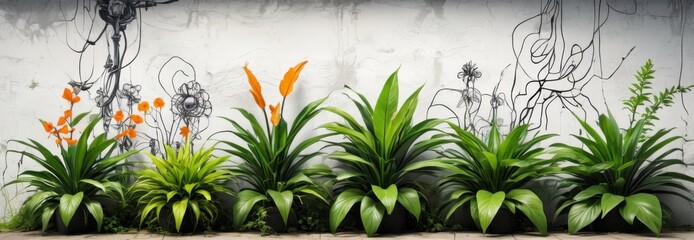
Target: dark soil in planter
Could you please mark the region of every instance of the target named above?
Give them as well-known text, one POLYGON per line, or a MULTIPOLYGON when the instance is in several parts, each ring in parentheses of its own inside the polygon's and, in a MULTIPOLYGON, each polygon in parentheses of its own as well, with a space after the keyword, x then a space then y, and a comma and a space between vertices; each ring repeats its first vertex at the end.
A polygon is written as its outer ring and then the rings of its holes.
POLYGON ((86 233, 93 232, 97 230, 97 226, 96 221, 83 207, 79 207, 73 216, 69 224, 65 225, 62 220, 60 213, 57 209, 54 214, 54 219, 56 224, 56 228, 58 232, 69 235, 86 233))
POLYGON ((200 222, 198 222, 197 227, 195 226, 194 213, 191 211, 187 211, 183 219, 180 227, 180 231, 176 231, 175 219, 171 208, 162 208, 159 216, 158 221, 159 225, 164 229, 172 233, 188 233, 201 232, 204 228, 200 222))
POLYGON ((486 233, 497 234, 510 234, 515 232, 518 225, 516 216, 507 209, 505 208, 500 208, 497 213, 488 227, 486 233))
POLYGON ((603 218, 598 217, 593 223, 594 230, 604 232, 612 232, 635 233, 639 233, 650 232, 650 229, 642 223, 636 218, 634 219, 634 223, 635 224, 631 225, 625 221, 617 209, 613 209, 603 218))

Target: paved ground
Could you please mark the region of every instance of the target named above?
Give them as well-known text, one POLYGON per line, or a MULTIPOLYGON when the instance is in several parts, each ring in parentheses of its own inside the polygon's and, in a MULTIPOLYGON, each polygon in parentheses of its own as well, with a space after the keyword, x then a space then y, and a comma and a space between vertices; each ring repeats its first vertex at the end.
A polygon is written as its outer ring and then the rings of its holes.
MULTIPOLYGON (((81 239, 100 240, 153 239, 161 240, 166 239, 196 239, 200 240, 217 239, 289 239, 316 240, 336 240, 345 239, 349 240, 364 239, 368 238, 365 234, 355 233, 321 234, 316 233, 312 234, 308 234, 294 233, 261 237, 258 233, 211 233, 183 236, 167 236, 145 232, 141 232, 114 234, 92 234, 69 236, 58 235, 54 233, 49 233, 45 234, 36 231, 34 232, 10 232, 0 233, 0 240, 51 239, 81 239)), ((601 234, 603 233, 571 235, 564 233, 553 233, 546 237, 527 233, 510 235, 484 235, 480 233, 470 232, 448 232, 444 233, 413 233, 397 235, 390 235, 380 236, 375 239, 406 239, 410 240, 437 239, 443 240, 466 239, 472 240, 479 239, 506 240, 530 240, 534 239, 553 240, 571 240, 576 239, 581 240, 598 239, 602 240, 623 239, 634 240, 639 239, 694 239, 694 232, 682 232, 664 233, 658 238, 653 235, 643 235, 616 233, 601 234)))

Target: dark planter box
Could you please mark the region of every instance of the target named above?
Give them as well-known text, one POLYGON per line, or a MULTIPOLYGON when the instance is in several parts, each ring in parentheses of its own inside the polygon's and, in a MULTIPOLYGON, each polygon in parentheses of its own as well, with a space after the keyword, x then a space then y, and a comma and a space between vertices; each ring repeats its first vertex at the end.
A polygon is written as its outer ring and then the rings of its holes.
POLYGON ((648 232, 651 230, 636 218, 634 220, 634 224, 632 225, 628 224, 623 218, 620 213, 618 209, 614 209, 607 214, 606 214, 604 218, 599 218, 594 221, 593 226, 596 231, 607 232, 639 233, 648 232))
POLYGON ((97 226, 96 221, 83 207, 79 207, 68 224, 63 223, 60 213, 57 209, 54 214, 54 219, 56 224, 56 228, 58 232, 69 235, 80 234, 84 233, 93 232, 97 230, 97 226))
POLYGON ((175 220, 173 213, 171 208, 162 208, 158 220, 158 222, 161 227, 166 230, 173 233, 190 233, 198 232, 202 231, 203 227, 200 221, 198 221, 197 228, 195 222, 193 212, 187 211, 185 215, 181 224, 179 232, 176 231, 175 220))

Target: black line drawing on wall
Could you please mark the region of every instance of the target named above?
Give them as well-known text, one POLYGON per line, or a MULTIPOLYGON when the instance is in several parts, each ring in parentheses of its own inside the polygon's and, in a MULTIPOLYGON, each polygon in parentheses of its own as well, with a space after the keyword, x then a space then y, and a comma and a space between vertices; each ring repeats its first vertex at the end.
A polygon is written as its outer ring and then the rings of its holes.
POLYGON ((550 117, 548 113, 553 105, 557 105, 579 116, 586 118, 588 114, 598 112, 593 99, 586 95, 584 88, 594 79, 608 80, 612 77, 628 57, 635 47, 624 53, 618 65, 609 71, 605 71, 602 64, 602 54, 600 42, 601 29, 608 20, 611 12, 623 13, 612 8, 606 1, 595 0, 592 32, 590 37, 590 41, 583 43, 565 37, 565 26, 563 18, 563 0, 548 0, 542 6, 540 13, 521 22, 514 29, 512 35, 512 42, 515 59, 511 103, 514 108, 514 124, 531 124, 531 129, 538 129, 546 125, 550 117), (534 31, 524 31, 520 29, 528 26, 538 26, 534 31))
POLYGON ((482 93, 479 89, 475 87, 475 82, 479 81, 482 77, 482 73, 472 61, 462 65, 461 71, 457 74, 457 78, 460 79, 462 83, 460 88, 442 88, 437 91, 431 101, 426 113, 427 118, 432 117, 433 111, 437 111, 437 114, 442 114, 447 115, 449 120, 454 119, 458 126, 475 134, 485 134, 486 130, 494 124, 498 126, 503 126, 509 124, 504 122, 504 117, 498 114, 500 109, 504 108, 508 108, 508 113, 512 112, 507 102, 505 93, 499 91, 499 87, 503 78, 503 74, 511 65, 506 66, 492 92, 493 93, 482 93), (447 105, 441 98, 448 98, 457 97, 455 106, 447 105), (480 113, 485 111, 489 112, 486 117, 480 113))
POLYGON ((209 128, 209 121, 212 111, 212 105, 210 101, 210 95, 201 86, 197 81, 197 73, 192 64, 178 56, 173 56, 166 61, 159 70, 157 78, 160 86, 166 93, 170 100, 170 107, 167 107, 171 113, 170 119, 165 119, 161 114, 152 122, 147 124, 155 130, 155 136, 146 135, 149 140, 148 145, 152 154, 161 153, 157 150, 162 148, 164 143, 177 149, 184 144, 179 137, 182 128, 185 127, 187 132, 186 134, 193 146, 195 140, 201 139, 200 133, 209 128))
MULTIPOLYGON (((177 0, 98 0, 94 1, 75 1, 74 13, 69 13, 66 5, 64 9, 62 1, 57 2, 64 22, 75 22, 74 30, 77 32, 72 37, 78 36, 83 39, 83 44, 79 46, 72 46, 67 39, 70 34, 66 34, 66 44, 74 52, 80 55, 78 63, 78 78, 69 82, 70 86, 80 91, 89 91, 96 83, 98 88, 94 99, 103 119, 104 130, 108 133, 113 127, 111 121, 114 115, 114 109, 132 109, 133 105, 139 102, 139 98, 134 98, 127 96, 134 92, 139 92, 139 86, 131 82, 127 83, 121 77, 122 70, 133 63, 142 49, 142 9, 147 10, 158 5, 176 2, 177 0), (100 73, 96 73, 96 60, 87 64, 85 54, 87 50, 102 40, 106 43, 108 55, 104 62, 103 69, 100 73), (137 49, 129 51, 128 34, 128 26, 136 27, 137 49), (80 13, 82 18, 89 18, 83 23, 88 25, 87 32, 81 32, 76 22, 80 13), (87 67, 92 64, 88 74, 83 75, 83 67, 87 67), (137 24, 130 24, 135 20, 137 24)), ((121 145, 122 149, 129 149, 132 144, 129 140, 123 140, 121 145)))

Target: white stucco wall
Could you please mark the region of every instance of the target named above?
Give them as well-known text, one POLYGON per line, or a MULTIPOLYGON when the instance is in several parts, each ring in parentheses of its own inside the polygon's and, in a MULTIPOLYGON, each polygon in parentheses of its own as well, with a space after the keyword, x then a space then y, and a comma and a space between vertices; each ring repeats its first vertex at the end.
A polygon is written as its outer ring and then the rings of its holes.
MULTIPOLYGON (((291 115, 301 105, 349 85, 375 101, 380 87, 391 72, 400 67, 401 93, 409 93, 424 83, 418 116, 421 120, 436 90, 443 87, 462 88, 464 84, 456 76, 465 62, 473 61, 484 75, 475 85, 483 93, 491 93, 504 71, 498 90, 511 97, 518 93, 511 91, 515 62, 514 45, 522 59, 529 54, 531 43, 521 50, 519 39, 539 30, 540 22, 537 18, 522 22, 540 13, 546 1, 538 0, 510 1, 455 1, 451 0, 373 1, 332 1, 324 0, 288 1, 202 1, 183 0, 176 3, 160 6, 141 12, 141 36, 135 20, 127 29, 130 54, 125 59, 131 59, 141 37, 142 47, 132 65, 123 70, 123 81, 142 85, 141 95, 146 101, 166 94, 157 81, 157 73, 166 60, 173 56, 180 56, 195 67, 197 79, 211 96, 214 116, 229 115, 232 107, 255 108, 242 67, 247 61, 261 82, 267 103, 275 103, 281 99, 276 88, 286 69, 302 60, 309 60, 287 104, 291 115)), ((108 52, 105 40, 100 41, 83 55, 80 72, 80 56, 68 47, 82 47, 95 9, 75 8, 74 1, 25 1, 0 1, 0 150, 2 154, 3 185, 20 171, 35 166, 26 159, 18 170, 18 155, 5 155, 9 139, 31 138, 48 141, 37 118, 53 119, 67 106, 59 97, 67 82, 102 70, 108 52), (75 21, 63 21, 75 14, 75 21)), ((655 90, 678 84, 694 85, 694 44, 694 10, 691 2, 683 0, 661 1, 636 0, 596 1, 563 1, 561 5, 563 44, 556 45, 558 50, 565 49, 567 59, 573 43, 584 47, 595 41, 595 47, 584 54, 580 71, 587 75, 608 76, 627 57, 611 78, 586 80, 582 92, 601 113, 608 107, 624 121, 628 119, 620 103, 630 95, 627 86, 634 81, 633 73, 648 59, 653 59, 656 67, 655 90), (591 33, 599 23, 604 23, 596 36, 591 33)), ((677 98, 674 106, 659 113, 659 126, 677 128, 674 132, 689 138, 694 134, 693 116, 685 110, 694 111, 694 93, 677 98)), ((578 133, 577 124, 569 111, 555 103, 550 105, 546 121, 539 131, 560 133, 561 137, 554 140, 571 142, 570 134, 578 133)), ((694 224, 691 205, 679 200, 672 201, 679 224, 694 224)), ((23 201, 23 195, 16 197, 17 186, 3 189, 5 217, 23 201)), ((694 163, 694 143, 681 142, 686 162, 694 163)), ((213 117, 203 137, 229 126, 213 117)), ((340 106, 348 104, 347 98, 333 93, 326 104, 340 106)), ((542 38, 549 38, 546 20, 541 34, 528 36, 528 43, 542 38)), ((335 118, 326 114, 307 127, 314 128, 335 118)), ((82 101, 81 110, 99 111, 93 102, 82 101)), ((511 111, 499 111, 500 117, 510 121, 511 111)), ((586 106, 588 118, 596 119, 597 113, 586 106)), ((97 17, 94 29, 104 26, 97 17)), ((684 172, 694 176, 692 169, 680 168, 684 172)), ((458 99, 445 99, 454 107, 458 99)), ((486 116, 488 109, 482 108, 480 115, 486 116)), ((527 71, 539 71, 531 66, 527 71)))

